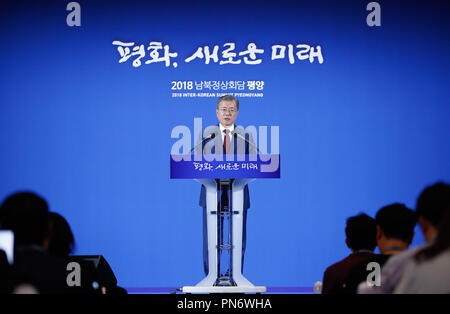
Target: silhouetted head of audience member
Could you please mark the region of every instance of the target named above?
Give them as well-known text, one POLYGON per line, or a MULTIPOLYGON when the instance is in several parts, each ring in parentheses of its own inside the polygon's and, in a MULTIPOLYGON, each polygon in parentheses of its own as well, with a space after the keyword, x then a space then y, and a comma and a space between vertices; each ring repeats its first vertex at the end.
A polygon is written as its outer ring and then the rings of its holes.
POLYGON ((377 244, 382 254, 390 255, 401 252, 403 250, 408 248, 411 243, 414 236, 414 228, 417 222, 417 217, 416 213, 402 204, 396 203, 395 204, 389 205, 382 208, 378 211, 375 218, 377 226, 377 244))
POLYGON ((359 215, 348 218, 345 230, 346 238, 346 244, 353 252, 362 250, 366 250, 373 251, 377 245, 376 240, 377 231, 375 219, 372 218, 365 214, 359 214, 359 215))
POLYGON ((68 223, 64 217, 59 214, 54 212, 49 212, 49 235, 47 245, 46 243, 48 253, 52 255, 59 256, 68 256, 73 251, 75 243, 74 237, 70 227, 68 223))
POLYGON ((435 240, 431 244, 420 251, 415 255, 415 261, 422 262, 435 257, 441 253, 450 249, 450 208, 447 208, 443 214, 443 218, 439 224, 437 234, 435 240))
POLYGON ((45 239, 48 234, 48 214, 49 212, 47 203, 44 199, 32 192, 18 192, 7 197, 2 204, 0 208, 0 224, 2 229, 7 230, 12 230, 14 233, 14 237, 15 247, 34 245, 42 247, 45 239))
POLYGON ((425 239, 428 241, 432 239, 436 235, 438 227, 444 214, 450 207, 450 185, 445 183, 439 182, 424 189, 419 196, 416 206, 416 212, 418 216, 418 221, 425 239))

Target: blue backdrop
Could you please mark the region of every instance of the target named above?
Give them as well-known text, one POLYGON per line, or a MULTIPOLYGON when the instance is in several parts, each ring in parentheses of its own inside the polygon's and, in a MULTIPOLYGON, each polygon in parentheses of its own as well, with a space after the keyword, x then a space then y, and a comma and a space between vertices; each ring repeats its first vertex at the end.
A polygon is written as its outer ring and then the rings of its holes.
MULTIPOLYGON (((194 117, 201 117, 205 126, 216 122, 214 97, 172 97, 172 81, 264 81, 263 97, 242 97, 237 124, 280 126, 281 180, 256 180, 250 185, 251 205, 248 215, 248 234, 244 273, 255 285, 309 287, 322 278, 325 267, 350 254, 344 243, 345 219, 362 211, 373 216, 380 207, 399 201, 414 209, 417 196, 424 187, 438 180, 450 181, 450 110, 448 97, 449 49, 449 1, 381 1, 381 27, 369 27, 366 22, 368 1, 226 1, 78 1, 81 7, 81 27, 66 25, 68 1, 13 1, 0 2, 0 70, 1 79, 0 108, 0 198, 18 190, 33 190, 48 199, 51 210, 61 213, 70 223, 76 238, 76 254, 103 254, 116 272, 120 285, 126 287, 172 287, 195 284, 203 278, 202 259, 202 213, 198 205, 200 186, 192 180, 169 180, 169 155, 172 144, 171 129, 178 125, 193 127, 194 117), (184 62, 200 47, 218 45, 220 61, 224 43, 235 42, 237 54, 253 42, 264 51, 259 65, 206 63, 203 59, 184 62), (179 54, 168 67, 162 62, 146 64, 150 50, 137 68, 132 65, 133 57, 121 64, 115 40, 147 46, 152 41, 160 42, 179 54), (281 60, 271 60, 271 46, 276 45, 321 45, 324 63, 297 60, 291 65, 287 56, 281 60)), ((418 228, 414 245, 424 242, 418 228)))

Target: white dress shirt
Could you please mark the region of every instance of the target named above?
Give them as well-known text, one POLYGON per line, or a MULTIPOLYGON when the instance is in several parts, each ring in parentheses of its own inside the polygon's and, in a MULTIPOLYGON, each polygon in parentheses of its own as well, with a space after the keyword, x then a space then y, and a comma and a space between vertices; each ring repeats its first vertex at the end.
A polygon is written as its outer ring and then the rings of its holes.
POLYGON ((232 141, 231 132, 233 132, 235 127, 233 123, 233 125, 228 127, 224 127, 220 122, 219 125, 219 126, 222 137, 221 136, 222 140, 222 144, 223 142, 224 144, 225 136, 224 130, 227 129, 229 130, 230 134, 230 144, 232 141))

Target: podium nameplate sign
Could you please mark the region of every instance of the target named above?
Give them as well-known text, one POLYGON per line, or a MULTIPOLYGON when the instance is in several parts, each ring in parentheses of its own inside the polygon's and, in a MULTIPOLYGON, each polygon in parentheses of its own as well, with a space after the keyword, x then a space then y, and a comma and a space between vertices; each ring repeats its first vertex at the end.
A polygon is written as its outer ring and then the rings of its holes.
POLYGON ((265 155, 238 155, 234 156, 233 160, 217 160, 211 156, 204 155, 202 159, 194 155, 171 155, 170 164, 170 179, 228 179, 251 178, 257 179, 266 178, 280 178, 280 155, 276 154, 267 154, 265 155))

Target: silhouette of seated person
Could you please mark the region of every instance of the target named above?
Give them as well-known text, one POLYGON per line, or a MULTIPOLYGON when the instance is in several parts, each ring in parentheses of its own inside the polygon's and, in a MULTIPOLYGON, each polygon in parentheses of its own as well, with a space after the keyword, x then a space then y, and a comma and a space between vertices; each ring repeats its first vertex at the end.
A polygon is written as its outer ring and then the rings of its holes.
MULTIPOLYGON (((46 243, 48 253, 55 256, 66 257, 71 261, 83 264, 90 264, 93 262, 82 259, 84 257, 71 256, 75 246, 75 238, 69 224, 63 216, 55 212, 49 212, 49 236, 46 243)), ((110 273, 107 275, 94 267, 94 274, 96 282, 99 284, 100 290, 103 294, 127 294, 126 290, 117 286, 117 282, 114 275, 110 273), (114 276, 114 280, 111 280, 111 276, 114 276)))
POLYGON ((22 284, 31 284, 39 293, 46 294, 53 294, 62 293, 66 294, 79 293, 96 293, 92 265, 80 265, 82 270, 79 275, 80 280, 68 283, 73 268, 68 268, 68 261, 65 257, 51 255, 47 252, 49 240, 49 214, 47 202, 39 196, 31 192, 20 192, 7 197, 2 204, 0 211, 0 224, 2 229, 7 230, 12 230, 14 234, 14 258, 13 273, 15 286, 22 284))
POLYGON ((346 237, 345 242, 347 246, 352 252, 351 254, 342 260, 328 267, 324 273, 322 291, 323 294, 338 294, 344 292, 344 280, 352 267, 374 256, 373 252, 376 246, 376 232, 377 234, 376 224, 374 219, 365 214, 361 214, 359 215, 348 218, 345 230, 346 237))
MULTIPOLYGON (((428 246, 422 247, 413 257, 406 267, 402 277, 394 292, 396 294, 450 294, 450 207, 447 207, 444 214, 441 222, 438 226, 437 234, 433 242, 428 246)), ((450 195, 447 195, 447 203, 448 201, 450 195)))
POLYGON ((50 212, 48 217, 49 223, 49 235, 45 244, 47 250, 50 255, 65 257, 69 256, 73 252, 75 245, 75 239, 69 224, 64 217, 59 214, 55 212, 50 212))
POLYGON ((416 207, 416 213, 418 217, 418 224, 425 240, 425 243, 391 257, 382 268, 381 277, 381 281, 379 286, 369 286, 367 283, 358 285, 358 293, 363 294, 392 294, 400 281, 404 272, 405 268, 414 258, 415 254, 421 250, 428 247, 433 244, 437 234, 439 226, 443 218, 444 213, 450 206, 450 185, 443 182, 438 182, 426 187, 420 194, 417 200, 416 207))
POLYGON ((381 208, 377 213, 375 218, 377 231, 376 239, 380 254, 376 254, 368 260, 354 266, 349 272, 345 282, 345 294, 357 294, 358 285, 363 282, 367 282, 368 277, 375 269, 371 267, 368 269, 368 264, 374 262, 378 264, 380 270, 392 255, 398 254, 407 250, 413 239, 414 235, 414 228, 417 222, 417 217, 416 213, 402 204, 397 203, 381 208))

